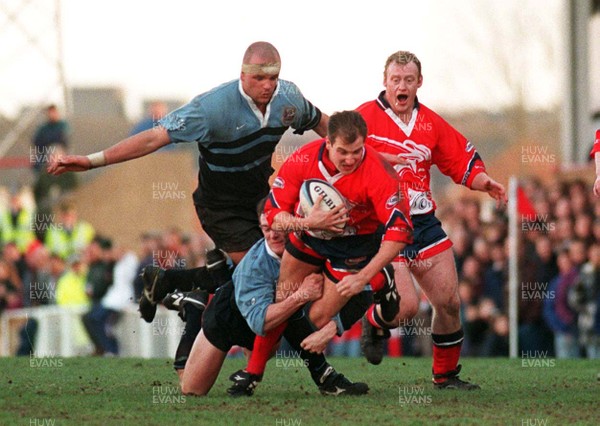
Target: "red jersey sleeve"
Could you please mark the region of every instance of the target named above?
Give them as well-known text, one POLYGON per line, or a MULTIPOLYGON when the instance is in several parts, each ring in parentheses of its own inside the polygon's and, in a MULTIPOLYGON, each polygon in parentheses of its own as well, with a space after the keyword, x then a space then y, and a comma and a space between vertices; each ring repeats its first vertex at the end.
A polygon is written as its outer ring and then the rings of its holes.
POLYGON ((432 153, 432 162, 437 165, 440 171, 451 178, 455 183, 463 185, 470 188, 473 180, 476 175, 486 170, 483 161, 474 147, 467 139, 438 115, 435 125, 438 133, 437 143, 432 153))
POLYGON ((600 152, 600 129, 596 130, 596 136, 594 144, 590 153, 590 158, 593 159, 595 158, 595 154, 596 152, 600 152))
POLYGON ((385 225, 385 233, 382 240, 396 241, 408 244, 413 242, 412 231, 413 231, 409 213, 408 194, 399 192, 400 187, 398 178, 394 170, 374 149, 370 149, 369 153, 375 157, 373 163, 374 165, 369 172, 371 182, 377 182, 377 184, 369 186, 369 196, 372 202, 374 210, 379 221, 385 225))
POLYGON ((301 150, 297 150, 284 162, 279 171, 277 176, 274 180, 266 202, 264 212, 269 226, 272 226, 273 220, 276 215, 283 211, 293 214, 295 213, 295 208, 298 202, 300 188, 304 180, 303 171, 306 164, 306 156, 301 150))

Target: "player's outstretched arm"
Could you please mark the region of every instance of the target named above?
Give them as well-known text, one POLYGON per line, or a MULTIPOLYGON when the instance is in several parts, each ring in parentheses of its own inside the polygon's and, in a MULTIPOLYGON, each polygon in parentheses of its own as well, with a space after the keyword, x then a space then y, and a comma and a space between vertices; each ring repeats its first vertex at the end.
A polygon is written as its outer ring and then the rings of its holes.
POLYGON ((287 298, 279 302, 271 304, 267 309, 265 316, 264 328, 264 332, 267 332, 281 324, 286 320, 301 307, 307 303, 318 299, 322 296, 323 282, 323 275, 314 273, 307 276, 303 281, 299 288, 287 298))
POLYGON ((327 129, 329 120, 329 116, 324 113, 321 113, 321 118, 319 122, 315 128, 313 129, 318 135, 322 137, 326 137, 327 135, 327 129))
POLYGON ((596 152, 594 155, 595 163, 596 175, 596 179, 594 183, 593 190, 593 192, 596 197, 600 197, 600 152, 596 152))
POLYGON ((153 152, 170 143, 170 138, 166 130, 160 126, 137 134, 123 140, 103 151, 85 156, 79 155, 68 155, 59 157, 50 161, 48 167, 48 173, 58 176, 66 172, 79 172, 106 165, 118 163, 141 157, 153 152))
POLYGON ((493 198, 496 200, 497 208, 507 204, 507 198, 506 191, 503 185, 497 182, 488 176, 485 172, 481 172, 475 176, 471 185, 471 189, 486 192, 493 198))

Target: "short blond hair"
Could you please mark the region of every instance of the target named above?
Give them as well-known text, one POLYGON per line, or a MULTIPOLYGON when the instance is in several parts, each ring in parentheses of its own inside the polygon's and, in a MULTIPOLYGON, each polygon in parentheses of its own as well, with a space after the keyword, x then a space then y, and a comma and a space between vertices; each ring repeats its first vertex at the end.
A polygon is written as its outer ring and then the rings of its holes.
POLYGON ((417 66, 419 76, 421 76, 421 62, 414 53, 407 51, 397 51, 388 57, 385 64, 384 71, 384 80, 386 79, 387 69, 391 63, 396 63, 400 65, 406 65, 412 62, 417 66))

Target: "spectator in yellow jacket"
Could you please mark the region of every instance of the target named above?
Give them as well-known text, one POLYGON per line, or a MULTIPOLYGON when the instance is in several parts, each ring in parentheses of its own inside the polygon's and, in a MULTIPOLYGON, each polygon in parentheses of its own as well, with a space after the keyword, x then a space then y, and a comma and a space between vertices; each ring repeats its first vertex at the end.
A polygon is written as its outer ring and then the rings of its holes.
POLYGON ((56 287, 56 303, 60 306, 72 306, 89 305, 89 298, 85 290, 87 273, 85 264, 81 260, 79 256, 75 255, 69 259, 70 266, 66 273, 58 280, 56 287))

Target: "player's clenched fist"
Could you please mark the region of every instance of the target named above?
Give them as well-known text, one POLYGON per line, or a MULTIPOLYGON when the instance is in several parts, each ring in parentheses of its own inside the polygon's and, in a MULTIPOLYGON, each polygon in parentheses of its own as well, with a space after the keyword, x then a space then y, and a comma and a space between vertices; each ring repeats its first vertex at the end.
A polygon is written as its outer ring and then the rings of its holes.
POLYGON ((65 155, 51 160, 47 168, 48 173, 57 176, 62 174, 66 172, 76 172, 85 171, 91 169, 92 165, 90 160, 87 156, 73 155, 65 155))
POLYGON ((302 297, 306 302, 313 301, 318 299, 322 296, 323 284, 324 280, 322 275, 314 273, 307 276, 303 281, 300 287, 296 293, 298 295, 295 297, 302 297))
POLYGON ((361 292, 364 288, 367 283, 359 274, 355 274, 346 276, 335 286, 341 296, 347 297, 351 297, 361 292))

